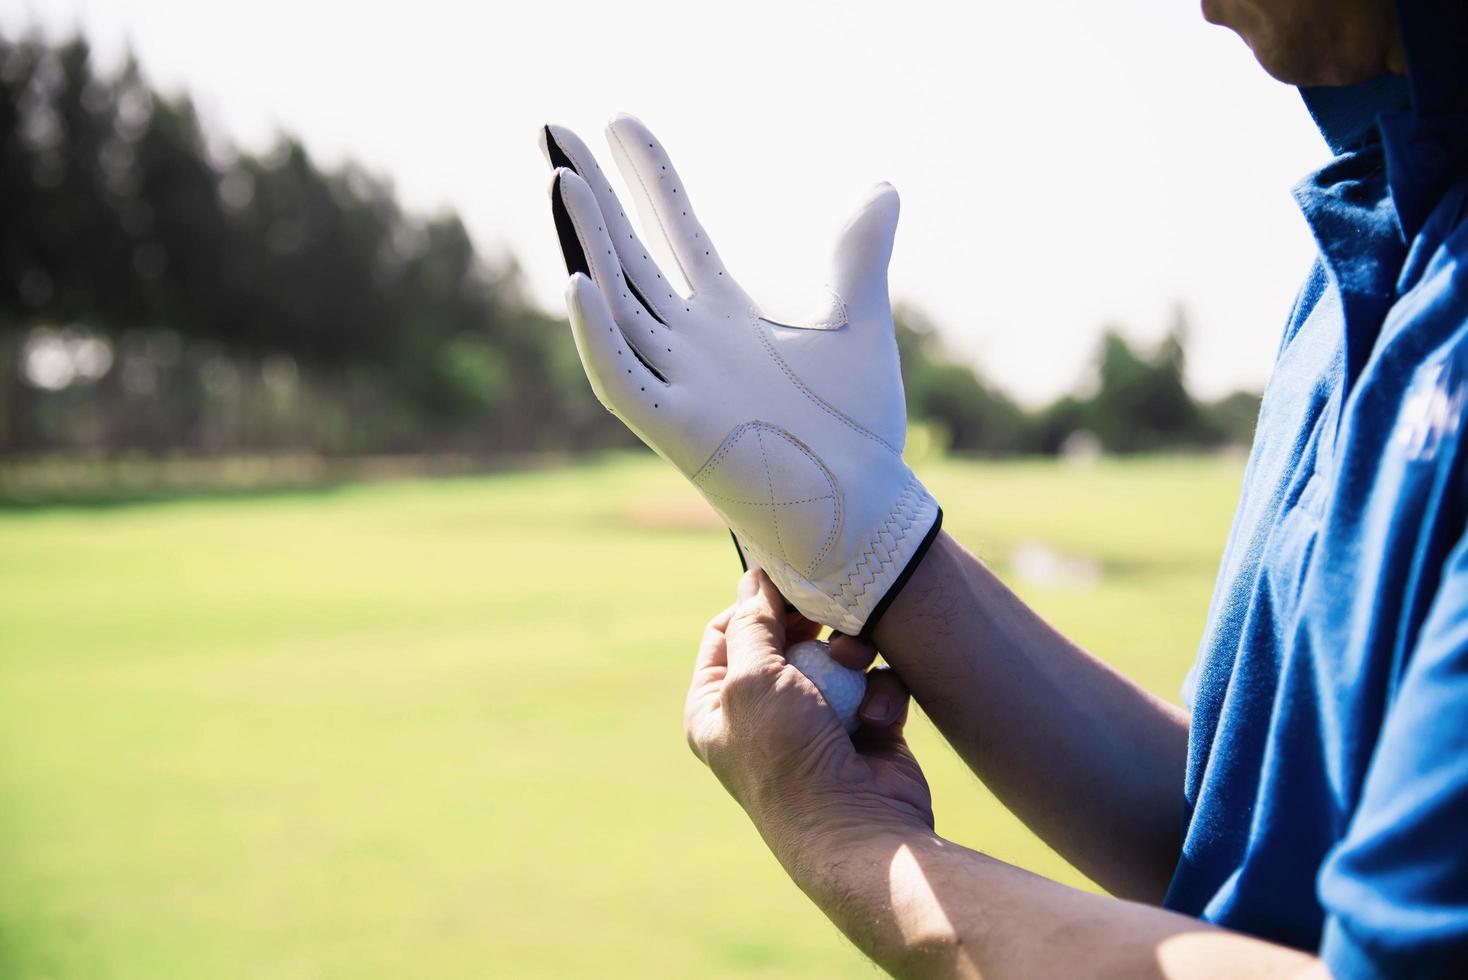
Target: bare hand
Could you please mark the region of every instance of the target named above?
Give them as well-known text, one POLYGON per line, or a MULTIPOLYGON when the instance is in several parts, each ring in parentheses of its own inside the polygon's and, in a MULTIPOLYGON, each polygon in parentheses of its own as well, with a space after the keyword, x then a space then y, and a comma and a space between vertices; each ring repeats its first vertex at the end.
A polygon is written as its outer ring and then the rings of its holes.
MULTIPOLYGON (((813 684, 784 659, 785 645, 814 637, 820 627, 795 613, 782 613, 783 599, 769 578, 756 570, 740 579, 738 601, 708 623, 699 651, 685 710, 685 730, 690 746, 746 810, 769 842, 802 833, 828 819, 848 819, 855 816, 918 822, 932 828, 930 791, 902 735, 909 700, 907 690, 889 669, 869 672, 868 691, 860 712, 863 726, 849 738, 813 684)), ((875 651, 851 637, 833 636, 832 655, 850 667, 869 666, 875 651)))

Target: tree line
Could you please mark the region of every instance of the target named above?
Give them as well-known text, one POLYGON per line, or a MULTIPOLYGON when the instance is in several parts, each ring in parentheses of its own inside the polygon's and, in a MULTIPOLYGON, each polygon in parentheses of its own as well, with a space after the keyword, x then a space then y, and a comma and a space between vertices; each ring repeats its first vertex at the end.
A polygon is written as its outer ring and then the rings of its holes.
MULTIPOLYGON (((389 182, 356 164, 325 168, 289 135, 261 153, 241 152, 210 136, 188 97, 155 91, 132 58, 111 72, 99 69, 86 39, 0 38, 0 453, 88 452, 215 453, 286 450, 331 454, 577 450, 632 444, 632 438, 590 395, 565 325, 527 302, 514 262, 492 263, 479 254, 457 214, 411 214, 400 205, 389 182)), ((1080 431, 1108 450, 1126 452, 1247 440, 1258 402, 1243 394, 1210 406, 1192 398, 1183 382, 1184 350, 1180 330, 1154 351, 1138 351, 1117 332, 1108 333, 1097 354, 1095 391, 1028 411, 971 367, 944 353, 938 332, 914 312, 899 316, 899 340, 912 415, 940 432, 953 450, 993 454, 1058 452, 1080 431)))

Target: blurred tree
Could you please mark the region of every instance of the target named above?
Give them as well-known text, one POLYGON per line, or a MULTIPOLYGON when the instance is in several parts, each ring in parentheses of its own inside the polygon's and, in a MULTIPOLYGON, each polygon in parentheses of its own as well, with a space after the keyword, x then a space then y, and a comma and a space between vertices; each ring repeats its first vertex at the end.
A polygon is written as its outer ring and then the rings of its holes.
POLYGON ((1257 392, 1237 391, 1204 407, 1205 415, 1220 441, 1230 445, 1246 447, 1252 443, 1260 411, 1261 397, 1257 392))
POLYGON ((1045 455, 1053 455, 1061 452, 1068 439, 1076 433, 1091 432, 1091 402, 1073 395, 1065 395, 1037 412, 1034 427, 1035 437, 1033 451, 1045 455))
POLYGON ((1151 452, 1175 448, 1201 448, 1227 444, 1248 444, 1252 438, 1260 401, 1258 394, 1240 391, 1212 404, 1199 403, 1190 395, 1185 381, 1187 321, 1184 311, 1178 308, 1172 328, 1150 352, 1137 349, 1114 328, 1105 331, 1096 355, 1096 387, 1091 397, 1064 396, 1038 414, 1036 449, 1048 453, 1059 452, 1070 435, 1084 431, 1094 436, 1107 451, 1118 453, 1151 452))
MULTIPOLYGON (((513 261, 493 267, 479 255, 464 224, 452 213, 423 216, 404 212, 389 182, 353 164, 323 169, 298 140, 284 135, 264 153, 242 153, 209 137, 188 97, 156 93, 131 57, 111 72, 98 72, 86 41, 0 37, 0 322, 0 453, 60 449, 222 452, 257 449, 350 453, 445 451, 475 453, 635 444, 635 440, 590 394, 564 323, 535 309, 523 295, 513 261)), ((1113 329, 1098 350, 1096 391, 1031 413, 943 347, 936 328, 911 309, 898 311, 897 335, 911 416, 931 424, 953 450, 983 454, 1056 453, 1076 431, 1091 431, 1110 452, 1130 452, 1248 440, 1258 400, 1243 393, 1206 407, 1191 399, 1184 382, 1184 318, 1155 350, 1141 353, 1113 329)))
POLYGON ((1172 443, 1191 441, 1199 434, 1198 409, 1187 392, 1183 379, 1184 356, 1180 333, 1175 331, 1167 335, 1150 357, 1136 351, 1115 330, 1108 330, 1102 340, 1098 362, 1099 388, 1088 409, 1090 428, 1108 450, 1122 453, 1157 449, 1172 443))
POLYGON ((956 451, 992 455, 1034 451, 1030 419, 1018 405, 996 387, 985 381, 973 368, 953 360, 943 348, 936 328, 911 307, 896 310, 897 340, 910 415, 940 427, 946 448, 956 451))
POLYGON ((190 100, 154 93, 131 58, 110 76, 96 73, 85 41, 0 40, 0 286, 0 450, 87 444, 111 448, 217 448, 284 441, 329 452, 451 448, 485 451, 625 440, 611 416, 589 409, 582 379, 570 388, 565 367, 574 351, 563 325, 533 311, 520 294, 513 265, 494 270, 481 259, 457 215, 421 218, 402 211, 388 183, 353 165, 329 172, 316 165, 302 144, 286 136, 263 155, 240 154, 208 141, 190 100), (59 324, 106 340, 112 361, 99 380, 72 371, 55 384, 90 389, 49 396, 28 372, 28 341, 41 336, 48 356, 66 357, 67 345, 35 330, 59 324), (312 416, 290 418, 270 409, 284 386, 296 390, 291 403, 312 416), (268 364, 290 364, 289 381, 262 382, 268 364))

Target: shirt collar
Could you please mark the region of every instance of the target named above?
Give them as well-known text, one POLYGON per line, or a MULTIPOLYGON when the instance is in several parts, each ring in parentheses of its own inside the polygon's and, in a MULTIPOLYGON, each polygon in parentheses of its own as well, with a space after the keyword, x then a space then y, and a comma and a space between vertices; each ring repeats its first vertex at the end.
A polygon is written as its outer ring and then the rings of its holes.
POLYGON ((1341 293, 1346 333, 1346 365, 1348 386, 1364 365, 1396 290, 1409 242, 1418 236, 1448 182, 1468 168, 1468 61, 1461 56, 1461 40, 1468 25, 1468 2, 1461 0, 1397 0, 1410 79, 1389 75, 1348 87, 1301 87, 1301 95, 1335 159, 1295 187, 1295 195, 1320 248, 1322 261, 1341 293))
POLYGON ((1373 138, 1377 119, 1381 114, 1404 111, 1410 104, 1410 89, 1406 78, 1394 75, 1384 75, 1370 81, 1350 86, 1330 87, 1302 87, 1300 91, 1305 103, 1321 134, 1333 153, 1339 155, 1356 148, 1373 138))
POLYGON ((1406 253, 1398 218, 1388 186, 1383 150, 1378 140, 1368 137, 1358 148, 1339 153, 1325 166, 1300 182, 1294 189, 1295 197, 1316 241, 1322 261, 1340 295, 1345 330, 1346 382, 1348 387, 1363 368, 1377 332, 1395 294, 1395 284, 1406 253))

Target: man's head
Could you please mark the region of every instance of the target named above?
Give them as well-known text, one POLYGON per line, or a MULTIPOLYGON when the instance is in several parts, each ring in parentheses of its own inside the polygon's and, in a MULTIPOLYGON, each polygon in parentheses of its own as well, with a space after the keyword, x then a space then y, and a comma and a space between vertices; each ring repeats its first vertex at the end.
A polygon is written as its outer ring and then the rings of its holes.
POLYGON ((1278 80, 1297 85, 1347 85, 1365 81, 1389 72, 1405 74, 1405 61, 1393 0, 1202 0, 1204 18, 1211 22, 1231 28, 1243 38, 1266 71, 1278 80))

